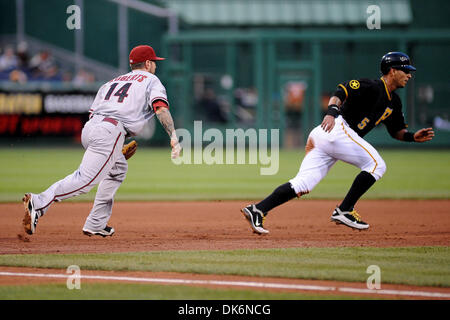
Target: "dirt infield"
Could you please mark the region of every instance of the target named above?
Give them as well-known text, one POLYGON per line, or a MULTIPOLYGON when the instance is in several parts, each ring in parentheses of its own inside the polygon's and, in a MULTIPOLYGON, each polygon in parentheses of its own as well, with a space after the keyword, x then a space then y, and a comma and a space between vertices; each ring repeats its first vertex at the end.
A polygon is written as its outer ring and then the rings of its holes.
POLYGON ((186 202, 117 202, 114 206, 113 213, 110 223, 116 229, 116 233, 112 238, 90 237, 84 236, 81 230, 92 205, 91 203, 56 203, 39 221, 36 234, 27 237, 24 241, 20 241, 17 235, 22 232, 21 222, 23 215, 23 203, 0 204, 0 254, 15 253, 83 253, 168 250, 216 250, 246 248, 326 247, 343 246, 374 246, 378 247, 401 246, 450 246, 450 200, 404 201, 361 201, 358 206, 358 210, 370 227, 368 231, 355 231, 343 226, 338 226, 328 220, 337 201, 295 200, 277 208, 268 215, 265 225, 271 232, 266 236, 259 236, 252 233, 240 210, 247 203, 242 201, 186 202))
MULTIPOLYGON (((338 226, 328 220, 337 201, 296 200, 288 203, 272 211, 266 220, 265 225, 270 231, 269 235, 259 236, 252 233, 239 209, 248 203, 240 201, 183 202, 119 202, 115 204, 110 224, 117 230, 113 237, 105 238, 83 236, 81 229, 92 204, 67 202, 55 204, 39 222, 36 234, 19 239, 18 235, 23 233, 21 222, 24 212, 22 203, 0 204, 0 254, 125 252, 132 251, 176 250, 218 250, 248 248, 325 247, 350 246, 373 246, 377 247, 406 246, 450 246, 450 200, 404 201, 360 201, 358 208, 361 215, 371 226, 368 231, 355 231, 343 226, 338 226)), ((323 294, 336 294, 340 289, 336 286, 364 288, 364 284, 310 281, 297 279, 299 286, 310 285, 333 286, 336 290, 323 294)), ((272 281, 292 283, 292 279, 248 278, 213 275, 201 275, 207 279, 214 279, 218 281, 239 280, 268 282, 272 281)), ((180 274, 121 272, 121 276, 170 277, 181 278, 180 274)), ((0 281, 0 285, 5 285, 12 281, 16 284, 30 284, 30 279, 23 278, 19 283, 16 277, 3 277, 0 281)), ((397 286, 390 286, 398 290, 435 290, 436 288, 397 286)), ((31 283, 49 283, 55 280, 45 278, 36 278, 31 283)), ((1 267, 0 271, 23 272, 24 268, 9 268, 1 267)), ((185 279, 197 279, 200 275, 182 274, 185 279)), ((44 269, 24 269, 28 272, 41 273, 44 269)), ((440 292, 450 293, 449 288, 441 288, 440 292)), ((257 288, 254 290, 272 290, 265 288, 257 288)), ((413 296, 402 296, 406 298, 421 298, 413 296)), ((393 298, 398 296, 394 294, 385 297, 393 298)))

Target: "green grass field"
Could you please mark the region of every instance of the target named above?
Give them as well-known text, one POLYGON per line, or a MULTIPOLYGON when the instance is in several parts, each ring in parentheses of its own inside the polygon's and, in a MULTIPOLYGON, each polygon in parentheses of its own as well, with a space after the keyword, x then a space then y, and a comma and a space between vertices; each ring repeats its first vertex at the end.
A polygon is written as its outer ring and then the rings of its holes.
MULTIPOLYGON (((259 277, 276 277, 302 279, 331 280, 364 282, 368 279, 367 266, 376 265, 380 268, 382 283, 445 287, 450 287, 450 251, 448 247, 409 247, 407 248, 299 248, 215 251, 177 251, 83 254, 17 255, 0 255, 0 265, 25 267, 65 269, 70 265, 78 265, 83 270, 182 272, 205 274, 236 275, 259 277)), ((127 283, 113 284, 95 284, 90 283, 81 285, 83 290, 69 290, 62 284, 7 286, 0 286, 0 299, 218 299, 248 299, 252 300, 265 299, 283 300, 292 299, 323 299, 332 297, 313 293, 308 294, 271 292, 265 293, 242 289, 214 289, 179 286, 148 285, 127 283)), ((361 299, 357 296, 353 297, 337 295, 332 299, 361 299)))
MULTIPOLYGON (((169 149, 149 149, 141 148, 133 158, 129 160, 129 170, 125 181, 116 195, 116 200, 235 200, 258 199, 268 194, 275 187, 293 177, 297 174, 304 153, 297 151, 280 151, 279 170, 276 175, 260 175, 261 165, 205 165, 176 165, 171 162, 169 149)), ((380 153, 387 164, 388 169, 383 178, 375 184, 365 196, 365 199, 424 199, 439 198, 448 199, 450 192, 450 150, 381 150, 380 153)), ((0 149, 0 202, 18 201, 25 192, 41 192, 53 183, 76 170, 84 153, 82 149, 24 149, 0 149)), ((307 198, 316 199, 338 199, 343 197, 360 169, 339 161, 325 178, 307 198)), ((88 195, 77 197, 74 201, 92 200, 95 194, 92 190, 88 195)))
MULTIPOLYGON (((219 251, 177 251, 128 253, 31 255, 0 255, 0 266, 25 266, 43 268, 64 268, 76 263, 81 269, 147 271, 171 271, 195 273, 282 277, 365 282, 368 276, 366 267, 373 264, 381 266, 383 283, 406 284, 445 287, 450 287, 450 247, 388 248, 367 248, 296 248, 219 251)), ((269 176, 259 175, 261 165, 176 165, 171 162, 169 149, 141 149, 129 162, 128 176, 116 195, 116 200, 195 200, 258 199, 268 194, 275 187, 296 175, 304 153, 297 151, 280 151, 279 173, 269 176)), ((315 294, 267 293, 246 290, 233 290, 134 284, 86 284, 77 292, 67 290, 63 284, 42 285, 0 286, 0 299, 230 299, 324 299, 329 297, 315 294)), ((386 174, 364 197, 368 199, 449 199, 450 183, 450 150, 379 150, 388 167, 386 174)), ((76 169, 83 154, 83 149, 45 149, 5 148, 0 150, 0 202, 17 202, 25 192, 39 192, 76 169)), ((338 163, 331 170, 329 174, 307 198, 313 199, 337 199, 342 198, 359 170, 345 163, 338 163)), ((91 201, 96 193, 92 192, 70 201, 91 201)), ((349 298, 334 295, 332 299, 349 298)))
POLYGON ((65 284, 53 284, 30 286, 0 286, 0 299, 9 300, 19 300, 23 299, 30 300, 122 300, 126 299, 137 300, 293 300, 356 299, 375 299, 368 297, 358 297, 339 295, 335 296, 311 294, 264 292, 249 290, 215 289, 173 285, 124 284, 122 283, 116 284, 109 284, 89 283, 87 284, 82 284, 80 290, 68 290, 65 284))
POLYGON ((406 248, 297 248, 213 251, 174 251, 86 254, 14 255, 0 255, 0 265, 7 266, 14 266, 64 269, 71 265, 78 265, 81 269, 89 270, 175 272, 183 272, 205 274, 214 274, 269 277, 283 277, 303 279, 328 280, 333 280, 357 282, 365 282, 368 277, 366 270, 369 265, 378 265, 382 271, 382 283, 405 284, 423 286, 431 286, 450 287, 450 251, 448 247, 410 247, 406 248))

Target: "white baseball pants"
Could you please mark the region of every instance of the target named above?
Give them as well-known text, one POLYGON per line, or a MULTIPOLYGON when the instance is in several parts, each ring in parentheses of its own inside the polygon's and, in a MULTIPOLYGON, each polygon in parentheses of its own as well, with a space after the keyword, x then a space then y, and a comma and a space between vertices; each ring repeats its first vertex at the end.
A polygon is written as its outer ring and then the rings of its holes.
POLYGON ((298 195, 309 193, 327 174, 333 165, 339 160, 346 162, 368 172, 377 180, 381 178, 386 170, 386 164, 374 147, 362 138, 352 129, 348 125, 341 115, 335 119, 335 125, 332 131, 328 133, 323 130, 320 125, 313 129, 308 138, 313 145, 312 150, 307 153, 302 162, 298 173, 294 178, 289 181, 298 195))
POLYGON ((127 162, 122 152, 122 148, 124 141, 126 132, 121 123, 104 121, 105 117, 100 115, 94 115, 85 125, 83 129, 81 138, 83 146, 86 150, 79 168, 74 172, 63 179, 53 184, 45 191, 39 194, 32 194, 32 198, 34 207, 40 215, 43 215, 49 208, 53 202, 67 199, 88 192, 98 184, 98 187, 93 207, 89 215, 86 220, 84 228, 94 231, 99 231, 105 228, 108 221, 111 215, 114 196, 121 184, 125 179, 128 167, 127 162))

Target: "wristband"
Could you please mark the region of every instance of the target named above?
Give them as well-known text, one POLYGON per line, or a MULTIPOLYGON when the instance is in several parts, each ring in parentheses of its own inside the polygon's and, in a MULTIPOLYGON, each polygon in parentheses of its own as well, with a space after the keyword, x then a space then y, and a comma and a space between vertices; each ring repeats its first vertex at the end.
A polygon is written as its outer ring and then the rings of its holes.
POLYGON ((328 106, 328 110, 326 114, 329 115, 333 116, 335 118, 339 116, 339 107, 335 104, 333 104, 328 106))
POLYGON ((414 134, 410 132, 405 132, 403 136, 403 140, 409 142, 413 142, 415 141, 414 136, 414 134))

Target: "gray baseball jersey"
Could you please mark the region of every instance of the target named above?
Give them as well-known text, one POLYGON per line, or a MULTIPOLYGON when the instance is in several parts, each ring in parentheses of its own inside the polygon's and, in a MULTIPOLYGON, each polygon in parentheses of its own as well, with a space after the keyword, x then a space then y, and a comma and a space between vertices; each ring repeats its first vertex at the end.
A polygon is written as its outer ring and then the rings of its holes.
POLYGON ((121 122, 130 135, 137 135, 143 128, 146 122, 155 115, 152 105, 155 100, 163 100, 168 105, 167 97, 165 88, 157 76, 143 70, 135 70, 115 78, 104 84, 99 90, 90 110, 92 114, 104 115, 115 119, 121 122))
POLYGON ((83 230, 93 234, 104 229, 111 215, 114 196, 126 176, 128 167, 127 162, 122 153, 122 148, 126 135, 136 135, 141 131, 147 121, 155 115, 153 107, 154 102, 161 100, 168 104, 165 88, 156 76, 144 70, 135 70, 117 77, 101 86, 90 109, 90 119, 83 128, 81 139, 83 146, 86 150, 79 168, 73 173, 52 185, 46 190, 39 194, 31 194, 31 200, 40 218, 47 211, 52 203, 73 197, 87 192, 98 185, 94 206, 86 220, 83 230))

